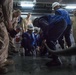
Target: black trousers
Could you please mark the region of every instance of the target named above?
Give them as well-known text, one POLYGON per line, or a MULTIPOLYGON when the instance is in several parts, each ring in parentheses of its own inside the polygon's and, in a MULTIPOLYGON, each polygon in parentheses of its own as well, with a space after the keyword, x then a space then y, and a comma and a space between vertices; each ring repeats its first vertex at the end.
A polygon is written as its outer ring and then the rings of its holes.
MULTIPOLYGON (((55 25, 54 26, 52 29, 50 29, 49 33, 46 39, 46 42, 49 48, 53 50, 56 50, 56 42, 62 35, 67 27, 67 26, 62 20, 62 22, 55 25)), ((57 59, 59 57, 55 55, 52 55, 53 60, 54 59, 57 59)))

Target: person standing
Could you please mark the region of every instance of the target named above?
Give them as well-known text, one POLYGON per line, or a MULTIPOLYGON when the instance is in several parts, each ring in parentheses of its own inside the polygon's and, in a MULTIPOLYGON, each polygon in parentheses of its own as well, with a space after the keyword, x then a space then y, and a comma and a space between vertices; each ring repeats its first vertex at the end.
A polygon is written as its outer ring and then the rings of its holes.
POLYGON ((65 37, 65 40, 68 47, 71 47, 72 43, 71 45, 71 41, 70 36, 72 24, 69 14, 66 10, 61 8, 60 5, 60 3, 56 2, 55 1, 52 5, 52 7, 54 10, 56 15, 58 15, 62 16, 65 20, 67 24, 67 27, 65 31, 61 37, 60 37, 58 41, 62 48, 63 50, 64 48, 64 41, 63 37, 65 37))
MULTIPOLYGON (((12 19, 12 23, 13 29, 17 31, 18 21, 19 16, 20 18, 21 12, 21 11, 17 9, 18 10, 14 10, 13 12, 12 19)), ((13 37, 9 35, 9 54, 12 55, 13 53, 17 53, 19 51, 16 50, 15 43, 15 36, 13 36, 13 37)))

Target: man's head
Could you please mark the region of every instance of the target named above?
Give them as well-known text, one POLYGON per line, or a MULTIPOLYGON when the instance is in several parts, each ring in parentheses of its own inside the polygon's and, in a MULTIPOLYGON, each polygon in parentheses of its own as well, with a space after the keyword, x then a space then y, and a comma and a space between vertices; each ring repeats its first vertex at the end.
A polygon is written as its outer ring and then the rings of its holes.
POLYGON ((58 2, 54 2, 52 5, 52 9, 56 10, 56 9, 60 8, 60 3, 58 2))
POLYGON ((34 29, 34 26, 31 24, 27 26, 27 30, 31 33, 34 29))
POLYGON ((33 22, 33 25, 37 27, 39 27, 39 18, 35 18, 33 22))
POLYGON ((34 27, 34 33, 39 33, 40 32, 40 28, 38 27, 34 27))

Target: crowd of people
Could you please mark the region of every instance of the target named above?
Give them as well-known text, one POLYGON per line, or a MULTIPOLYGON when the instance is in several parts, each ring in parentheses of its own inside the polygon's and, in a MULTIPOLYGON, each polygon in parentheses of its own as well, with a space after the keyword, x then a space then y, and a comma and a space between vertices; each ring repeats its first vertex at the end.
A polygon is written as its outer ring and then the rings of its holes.
MULTIPOLYGON (((38 18, 34 19, 34 21, 31 20, 31 13, 28 13, 26 18, 21 17, 21 11, 19 9, 15 10, 13 10, 13 0, 1 0, 0 3, 0 74, 2 73, 6 73, 8 71, 6 65, 10 65, 14 63, 13 59, 12 58, 13 55, 20 52, 19 48, 23 48, 25 53, 24 55, 27 56, 44 56, 46 55, 52 59, 50 62, 46 63, 47 66, 58 66, 62 65, 62 63, 58 56, 58 55, 62 55, 66 56, 71 55, 76 55, 76 50, 75 52, 76 47, 71 47, 71 45, 72 45, 70 36, 71 32, 72 24, 74 24, 73 27, 76 23, 75 22, 76 18, 75 18, 71 20, 71 19, 68 12, 60 7, 60 3, 56 2, 55 1, 52 5, 53 10, 54 8, 55 14, 53 15, 47 15, 47 14, 38 18), (56 48, 57 40, 63 50, 57 51, 56 48), (66 42, 67 47, 69 48, 65 49, 64 44, 66 42), (63 38, 65 38, 65 42, 64 42, 63 38)), ((76 16, 76 12, 74 9, 74 16, 76 16)), ((74 27, 74 35, 76 31, 75 30, 76 28, 74 27)), ((75 41, 76 43, 76 36, 74 36, 75 41)), ((23 54, 21 51, 21 56, 23 56, 23 54)))

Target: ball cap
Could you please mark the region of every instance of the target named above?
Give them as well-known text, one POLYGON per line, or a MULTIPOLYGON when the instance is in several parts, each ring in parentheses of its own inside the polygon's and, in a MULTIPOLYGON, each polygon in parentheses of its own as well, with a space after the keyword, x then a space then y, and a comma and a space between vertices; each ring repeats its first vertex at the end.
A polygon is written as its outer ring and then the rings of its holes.
POLYGON ((60 6, 60 3, 58 2, 54 2, 52 5, 52 9, 53 9, 57 6, 60 6))

